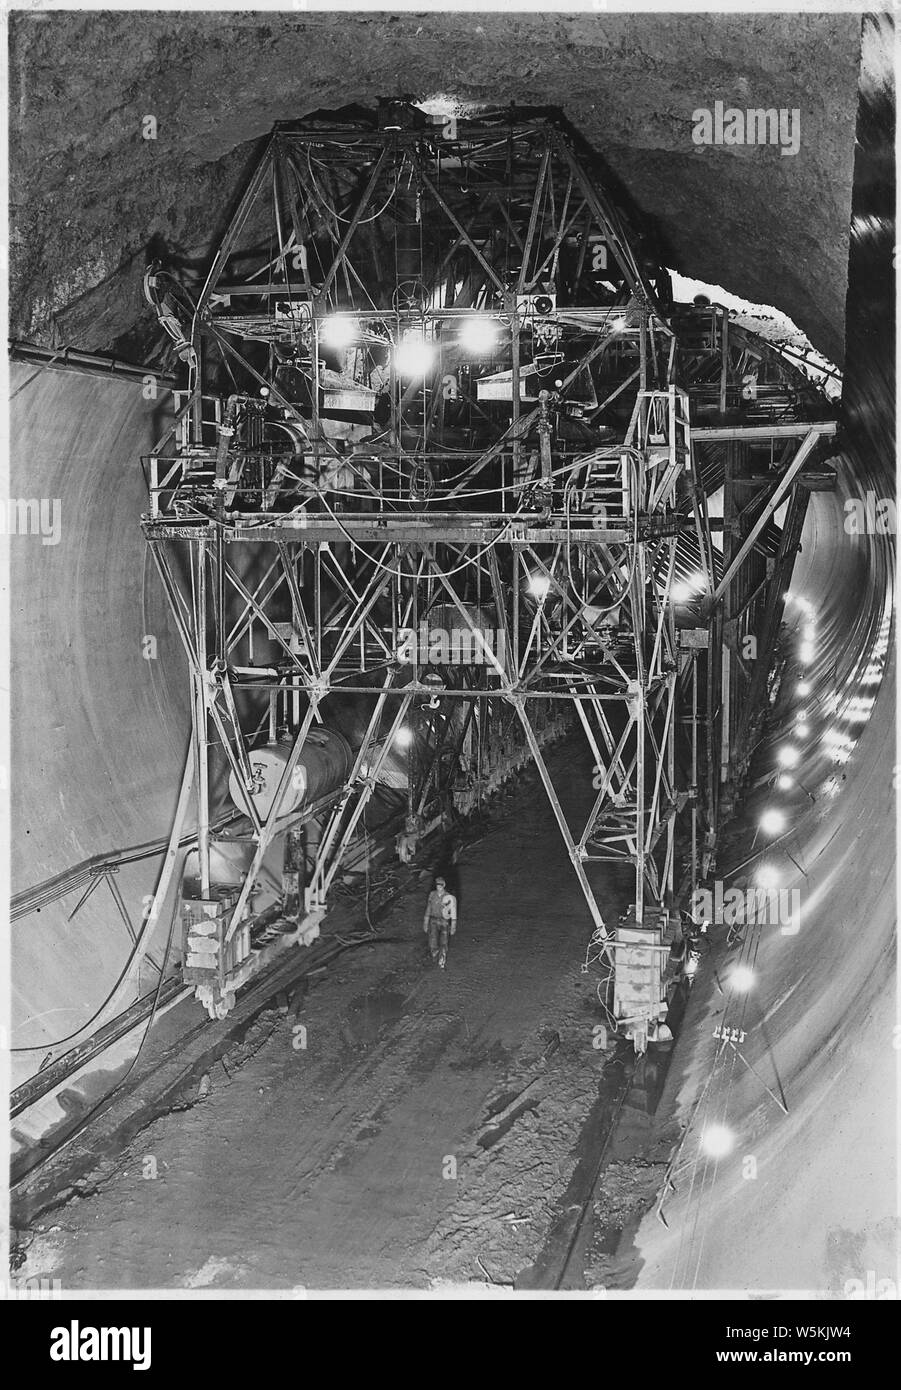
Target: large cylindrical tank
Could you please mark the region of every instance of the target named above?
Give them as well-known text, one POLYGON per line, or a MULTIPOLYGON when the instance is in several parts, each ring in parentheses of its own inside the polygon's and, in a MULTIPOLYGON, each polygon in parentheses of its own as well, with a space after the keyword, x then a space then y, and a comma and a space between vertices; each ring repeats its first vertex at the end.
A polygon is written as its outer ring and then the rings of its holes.
MULTIPOLYGON (((310 731, 282 802, 280 815, 287 815, 342 787, 349 777, 353 764, 353 752, 343 735, 333 730, 319 728, 310 731)), ((248 755, 254 781, 250 794, 259 816, 264 819, 268 816, 291 749, 291 742, 260 746, 248 755)), ((229 782, 229 793, 235 805, 243 811, 244 805, 238 780, 233 772, 229 782)))

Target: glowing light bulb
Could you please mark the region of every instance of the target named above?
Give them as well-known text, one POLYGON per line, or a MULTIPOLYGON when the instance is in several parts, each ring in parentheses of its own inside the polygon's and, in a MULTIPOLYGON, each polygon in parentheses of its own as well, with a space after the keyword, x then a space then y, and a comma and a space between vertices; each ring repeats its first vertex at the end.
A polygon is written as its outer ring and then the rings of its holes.
POLYGON ((780 764, 785 767, 793 767, 797 765, 800 757, 799 751, 791 745, 785 745, 777 752, 777 758, 780 764))
POLYGON ((755 874, 755 880, 757 885, 762 888, 768 888, 777 887, 779 880, 779 875, 775 868, 771 865, 764 863, 759 866, 755 874))
POLYGON ((396 744, 400 747, 408 747, 412 742, 413 735, 411 730, 407 727, 403 726, 397 730, 395 737, 396 744))
POLYGON ((551 587, 550 579, 546 575, 540 574, 535 574, 530 577, 528 586, 531 593, 537 598, 542 599, 546 597, 551 587))
POLYGON ((783 790, 790 790, 794 785, 794 780, 787 774, 781 774, 777 779, 776 785, 783 790))
POLYGON ((798 737, 805 738, 810 735, 810 726, 805 722, 800 722, 795 727, 795 731, 798 737))
POLYGON ((735 965, 729 973, 728 978, 728 983, 733 990, 740 993, 746 993, 751 989, 756 979, 755 972, 749 967, 745 965, 735 965))
POLYGON ((320 342, 330 348, 339 350, 346 349, 359 336, 359 328, 355 319, 348 315, 335 314, 326 319, 320 329, 320 342))
POLYGON ((487 354, 492 352, 497 344, 498 336, 498 326, 494 320, 478 317, 464 319, 460 327, 459 341, 461 346, 466 352, 474 354, 487 354))
POLYGON ((430 369, 434 358, 434 350, 422 337, 413 335, 407 338, 396 347, 394 354, 395 369, 400 376, 410 378, 425 376, 430 369))
POLYGON ((718 1158, 726 1155, 733 1149, 735 1142, 735 1136, 726 1126, 718 1124, 709 1124, 703 1131, 700 1138, 700 1143, 702 1150, 712 1157, 718 1158))
POLYGON ((780 833, 784 830, 786 823, 786 819, 784 815, 781 811, 774 809, 770 809, 761 816, 759 823, 760 828, 765 834, 772 835, 776 835, 780 833))
POLYGON ((804 642, 799 649, 799 660, 804 665, 808 665, 814 660, 815 652, 813 645, 808 642, 804 642))
POLYGON ((796 689, 799 696, 805 697, 809 695, 811 690, 811 685, 807 682, 799 682, 796 689))

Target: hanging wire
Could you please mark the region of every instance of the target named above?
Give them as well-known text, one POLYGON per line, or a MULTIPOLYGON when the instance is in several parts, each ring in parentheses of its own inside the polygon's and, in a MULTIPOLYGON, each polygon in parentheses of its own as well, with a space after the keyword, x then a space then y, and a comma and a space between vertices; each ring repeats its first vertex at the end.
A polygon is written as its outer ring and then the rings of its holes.
MULTIPOLYGON (((348 225, 353 219, 345 216, 338 212, 326 200, 312 170, 311 157, 309 150, 305 148, 305 153, 309 174, 312 189, 322 209, 337 221, 348 225)), ((396 196, 399 181, 400 165, 395 171, 394 184, 385 202, 377 211, 368 217, 358 219, 357 226, 366 225, 380 218, 396 196)), ((314 160, 322 169, 327 171, 327 167, 321 160, 314 160)))
MULTIPOLYGON (((482 556, 490 552, 504 537, 509 528, 526 512, 519 512, 511 516, 500 529, 497 536, 473 556, 465 559, 462 564, 448 571, 432 572, 435 577, 449 578, 478 562, 482 556)), ((322 501, 333 520, 353 548, 363 554, 373 564, 387 573, 396 574, 396 568, 385 565, 363 549, 345 527, 323 496, 322 501)))

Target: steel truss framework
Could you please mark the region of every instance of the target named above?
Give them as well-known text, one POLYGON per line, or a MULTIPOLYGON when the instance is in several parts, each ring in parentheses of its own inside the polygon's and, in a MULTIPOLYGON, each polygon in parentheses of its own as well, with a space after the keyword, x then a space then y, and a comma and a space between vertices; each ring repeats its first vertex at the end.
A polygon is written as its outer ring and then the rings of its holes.
MULTIPOLYGON (((600 952, 635 983, 635 950, 661 960, 676 892, 677 837, 691 845, 685 873, 695 885, 715 836, 717 784, 741 712, 728 659, 743 631, 778 623, 772 580, 784 584, 789 551, 746 586, 774 512, 831 426, 804 377, 764 344, 729 329, 724 311, 671 308, 665 271, 648 259, 594 170, 554 120, 503 116, 431 126, 409 106, 384 103, 378 122, 277 127, 214 259, 189 322, 167 330, 182 344, 190 375, 171 430, 146 462, 151 506, 143 524, 188 656, 192 680, 202 896, 210 899, 211 749, 225 759, 254 850, 246 875, 224 911, 216 1002, 234 982, 258 876, 268 848, 301 820, 319 816, 318 842, 306 883, 299 935, 318 922, 337 871, 403 732, 410 739, 404 853, 449 802, 468 809, 527 748, 538 770, 586 902, 600 952), (321 805, 283 811, 310 735, 340 701, 358 701, 368 710, 347 782, 321 805), (716 471, 717 429, 735 431, 749 459, 768 446, 771 462, 741 520, 727 508, 728 546, 719 552, 703 469, 716 471), (571 824, 542 745, 565 716, 582 731, 596 796, 584 825, 571 824), (604 923, 591 865, 631 865, 634 887, 627 939, 604 923), (254 797, 253 750, 279 727, 290 729, 290 751, 267 815, 254 797), (686 722, 689 771, 677 787, 677 736, 686 722), (698 576, 694 608, 676 597, 688 573, 698 576), (705 729, 709 788, 701 787, 705 729)), ((640 1050, 667 1007, 657 983, 619 992, 616 1013, 640 1050)))

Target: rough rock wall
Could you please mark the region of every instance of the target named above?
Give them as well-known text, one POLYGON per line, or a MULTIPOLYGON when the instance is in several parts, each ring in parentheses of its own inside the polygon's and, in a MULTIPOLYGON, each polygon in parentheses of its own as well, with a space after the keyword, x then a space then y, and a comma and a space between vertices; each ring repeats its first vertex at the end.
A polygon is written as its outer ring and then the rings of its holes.
POLYGON ((257 142, 277 121, 402 92, 420 99, 446 93, 477 104, 557 105, 601 155, 636 207, 656 228, 664 254, 676 268, 787 311, 830 358, 841 361, 860 21, 858 15, 564 15, 269 14, 21 13, 11 14, 11 327, 14 337, 102 349, 126 335, 141 315, 140 278, 152 237, 181 255, 205 258, 247 173, 257 142), (796 108, 801 112, 801 146, 796 156, 782 156, 777 147, 694 146, 691 113, 718 100, 737 107, 796 108), (142 139, 142 116, 157 117, 158 139, 142 139))

